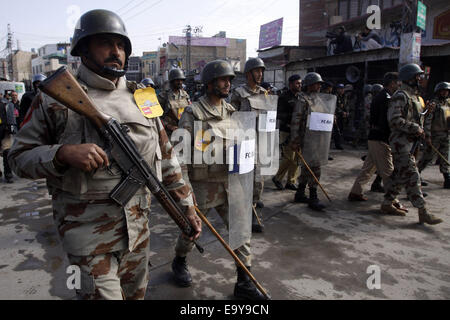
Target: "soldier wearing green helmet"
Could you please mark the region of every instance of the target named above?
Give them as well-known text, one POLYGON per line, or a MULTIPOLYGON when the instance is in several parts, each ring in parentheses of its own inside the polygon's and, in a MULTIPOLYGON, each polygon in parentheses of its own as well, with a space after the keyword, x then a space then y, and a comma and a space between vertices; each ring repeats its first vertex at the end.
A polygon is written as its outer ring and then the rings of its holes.
POLYGON ((385 187, 386 191, 385 198, 381 208, 383 213, 405 216, 405 212, 397 209, 394 205, 398 202, 397 198, 403 186, 405 188, 409 199, 414 207, 418 209, 419 217, 419 223, 425 223, 433 225, 443 222, 442 220, 429 213, 421 188, 420 175, 416 163, 416 155, 412 154, 414 142, 421 138, 425 138, 425 132, 423 129, 423 116, 422 118, 423 107, 420 96, 418 95, 419 83, 425 72, 416 64, 408 64, 400 68, 399 74, 399 78, 402 82, 400 89, 393 95, 389 103, 388 114, 388 121, 391 129, 390 142, 392 152, 394 167, 394 172, 390 179, 387 179, 385 187))
MULTIPOLYGON (((231 99, 231 104, 239 111, 247 111, 245 112, 255 111, 259 113, 259 110, 255 109, 248 98, 260 95, 268 95, 268 91, 261 86, 263 80, 264 72, 266 69, 264 61, 260 58, 251 58, 246 62, 244 72, 246 76, 247 83, 235 89, 232 94, 231 99)), ((264 177, 262 177, 260 167, 257 166, 255 175, 254 194, 254 204, 257 210, 257 214, 259 215, 261 210, 264 206, 262 199, 264 188, 264 177)), ((253 229, 255 233, 260 233, 264 231, 264 226, 258 222, 257 216, 253 216, 253 229)))
POLYGON ((186 108, 191 104, 191 99, 188 93, 184 90, 183 85, 186 79, 184 72, 178 68, 170 69, 169 76, 169 89, 165 91, 160 92, 158 99, 164 111, 162 121, 170 138, 172 134, 178 127, 178 122, 186 108))
MULTIPOLYGON (((236 110, 233 106, 225 101, 230 92, 232 80, 236 77, 233 69, 227 61, 221 60, 216 60, 207 64, 202 73, 202 82, 205 86, 206 94, 186 109, 179 123, 180 128, 189 131, 192 138, 192 149, 206 152, 212 143, 205 132, 211 131, 219 133, 229 128, 234 119, 232 117, 236 110), (200 123, 200 130, 194 131, 200 123)), ((228 164, 218 163, 209 164, 204 163, 200 164, 188 164, 183 173, 189 175, 189 180, 195 195, 198 208, 206 215, 210 210, 215 209, 231 233, 237 230, 230 230, 233 226, 230 217, 230 209, 234 207, 232 201, 238 199, 229 199, 233 191, 229 179, 229 168, 228 164)), ((188 269, 187 256, 194 249, 194 244, 183 236, 181 234, 175 248, 176 256, 172 263, 172 269, 176 283, 182 287, 189 287, 192 283, 192 277, 188 269)), ((243 269, 237 266, 237 281, 233 294, 237 298, 253 300, 263 300, 264 296, 256 288, 243 269)), ((246 240, 244 244, 234 251, 247 268, 251 269, 252 259, 250 240, 246 240)), ((214 141, 221 139, 224 145, 229 145, 229 138, 227 134, 214 136, 214 141)), ((250 208, 251 195, 248 195, 248 208, 250 208)), ((250 178, 249 185, 253 183, 250 178)))
MULTIPOLYGON (((434 92, 435 96, 432 102, 432 107, 430 110, 430 114, 426 117, 424 126, 427 142, 427 147, 418 165, 419 172, 422 172, 432 160, 435 155, 435 152, 431 146, 433 146, 443 155, 447 157, 447 161, 449 161, 450 147, 450 139, 449 135, 450 127, 450 100, 449 96, 450 92, 450 83, 446 82, 441 82, 436 85, 434 92)), ((440 158, 440 171, 443 175, 444 179, 444 189, 450 189, 450 166, 440 158)))
MULTIPOLYGON (((150 191, 142 186, 126 205, 120 207, 109 195, 121 181, 122 177, 116 161, 108 157, 104 140, 86 117, 79 115, 42 92, 38 107, 32 109, 31 118, 17 135, 9 157, 12 168, 18 176, 30 179, 46 179, 49 191, 52 197, 53 217, 70 264, 79 268, 80 286, 76 291, 77 298, 89 300, 143 300, 147 291, 149 276, 150 237, 149 218, 151 203, 150 191)), ((76 79, 89 97, 104 114, 127 126, 134 144, 179 205, 194 228, 196 234, 192 239, 200 237, 201 221, 195 213, 192 191, 183 179, 181 169, 160 119, 144 112, 140 109, 134 97, 135 92, 145 86, 127 80, 124 76, 128 59, 133 50, 123 22, 117 14, 104 10, 93 10, 82 15, 76 26, 71 49, 72 56, 81 56, 82 63, 77 72, 76 79)))
POLYGON ((300 203, 307 203, 310 209, 317 211, 322 211, 327 207, 319 201, 318 194, 318 184, 306 166, 308 165, 318 180, 320 180, 321 174, 321 167, 324 163, 323 158, 328 161, 329 157, 328 153, 331 139, 331 128, 330 132, 322 131, 320 137, 315 137, 311 133, 310 126, 313 113, 322 114, 332 114, 333 125, 337 101, 335 96, 320 93, 321 86, 324 82, 320 74, 312 72, 307 74, 304 79, 304 85, 306 88, 306 92, 302 93, 298 102, 294 110, 291 126, 291 145, 293 150, 300 151, 303 155, 307 163, 301 163, 301 175, 299 179, 298 188, 295 198, 295 202, 300 203), (313 156, 307 153, 314 153, 313 148, 317 150, 325 150, 324 152, 318 151, 317 155, 313 156), (309 198, 305 195, 307 185, 309 188, 309 198), (308 136, 313 138, 308 140, 308 136), (333 99, 328 98, 333 97, 333 99))

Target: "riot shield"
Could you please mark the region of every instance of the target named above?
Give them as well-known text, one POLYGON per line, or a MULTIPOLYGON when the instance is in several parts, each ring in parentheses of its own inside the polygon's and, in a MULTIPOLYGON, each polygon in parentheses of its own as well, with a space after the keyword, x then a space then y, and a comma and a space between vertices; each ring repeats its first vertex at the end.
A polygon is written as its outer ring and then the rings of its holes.
POLYGON ((234 145, 229 147, 227 152, 229 169, 228 194, 229 216, 229 245, 234 250, 238 249, 246 243, 250 241, 251 237, 252 209, 254 170, 256 147, 256 113, 254 112, 235 112, 232 117, 233 123, 236 123, 238 128, 233 130, 232 134, 227 134, 228 137, 233 136, 234 145))
POLYGON ((273 176, 278 172, 279 166, 279 130, 276 129, 277 119, 277 114, 278 96, 272 95, 265 95, 262 94, 253 96, 247 98, 253 110, 254 110, 258 113, 257 126, 258 137, 257 142, 257 173, 263 180, 265 176, 273 176))
POLYGON ((318 93, 309 95, 309 101, 311 102, 303 144, 302 153, 305 160, 310 167, 319 167, 327 164, 328 162, 332 132, 334 124, 334 120, 337 98, 335 95, 318 93))

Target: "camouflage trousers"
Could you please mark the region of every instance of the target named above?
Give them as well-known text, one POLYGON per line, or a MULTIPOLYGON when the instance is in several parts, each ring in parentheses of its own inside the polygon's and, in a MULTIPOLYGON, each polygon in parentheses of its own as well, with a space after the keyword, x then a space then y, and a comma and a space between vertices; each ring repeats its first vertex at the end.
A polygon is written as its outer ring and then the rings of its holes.
POLYGON ((257 203, 256 202, 261 200, 263 194, 265 182, 264 183, 264 178, 261 173, 261 167, 259 166, 255 166, 254 177, 253 197, 253 203, 257 203))
MULTIPOLYGON (((175 249, 176 255, 179 257, 185 257, 194 249, 194 244, 190 241, 186 239, 180 234, 175 249)), ((252 263, 251 245, 249 241, 241 247, 235 250, 234 252, 243 263, 246 267, 251 267, 252 263)), ((229 217, 228 204, 226 203, 214 208, 216 210, 226 226, 229 230, 229 217)), ((213 208, 199 208, 202 213, 206 215, 213 208)))
MULTIPOLYGON (((432 135, 432 143, 435 148, 449 161, 450 155, 450 139, 446 131, 443 133, 437 133, 432 135)), ((433 159, 436 154, 434 150, 428 145, 422 156, 418 164, 419 172, 422 172, 429 164, 433 159)), ((450 173, 450 168, 447 163, 438 157, 440 160, 440 172, 444 174, 450 173)))
MULTIPOLYGON (((302 165, 301 168, 301 174, 299 178, 299 186, 304 186, 309 185, 307 186, 311 189, 317 189, 318 185, 318 184, 309 171, 306 167, 306 166, 302 165)), ((312 167, 310 168, 311 170, 319 181, 320 181, 321 173, 321 168, 320 166, 318 167, 312 167)))
POLYGON ((132 253, 128 249, 121 251, 92 256, 76 256, 68 254, 68 258, 71 265, 75 265, 79 267, 81 271, 81 288, 77 292, 77 298, 84 300, 142 300, 144 299, 149 279, 149 239, 143 241, 132 253))
POLYGON ((414 207, 419 209, 424 208, 426 203, 423 196, 420 184, 420 177, 416 162, 415 157, 408 153, 393 153, 394 172, 391 177, 386 180, 385 190, 386 191, 384 204, 389 205, 396 201, 399 194, 402 188, 405 187, 408 198, 414 207))

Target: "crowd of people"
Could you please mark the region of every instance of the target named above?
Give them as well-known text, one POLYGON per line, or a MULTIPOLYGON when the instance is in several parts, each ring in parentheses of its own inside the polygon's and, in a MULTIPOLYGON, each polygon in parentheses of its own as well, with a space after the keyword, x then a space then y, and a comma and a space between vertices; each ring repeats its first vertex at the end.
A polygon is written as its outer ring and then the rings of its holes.
MULTIPOLYGON (((178 286, 187 287, 193 283, 187 260, 202 230, 202 222, 195 212, 216 210, 231 233, 236 233, 236 211, 244 211, 243 217, 252 216, 250 232, 265 232, 260 210, 265 207, 263 194, 266 178, 263 165, 256 161, 255 169, 245 171, 225 163, 183 163, 177 160, 170 138, 179 128, 187 131, 191 137, 187 142, 194 152, 210 150, 219 139, 231 150, 242 150, 253 140, 256 154, 261 147, 260 136, 237 146, 227 130, 233 125, 245 130, 248 125, 270 137, 272 121, 277 123, 282 154, 279 169, 272 179, 277 188, 295 190, 294 202, 307 204, 312 210, 322 211, 326 209, 318 197, 322 167, 328 163, 332 136, 337 149, 343 149, 346 136, 368 137, 368 152, 363 167, 348 197, 348 201, 367 201, 362 189, 377 172, 378 189, 386 194, 380 210, 388 214, 404 216, 408 210, 397 200, 401 188, 405 187, 410 201, 419 211, 419 222, 434 225, 443 221, 428 211, 421 188, 420 173, 432 160, 437 148, 442 156, 441 169, 445 179, 444 188, 450 188, 448 128, 450 83, 442 82, 436 86, 434 100, 426 102, 416 93, 424 73, 415 63, 403 66, 398 73, 390 72, 385 75, 383 83, 365 87, 363 112, 358 111, 354 86, 324 81, 319 73, 309 73, 302 79, 299 74, 290 76, 287 88, 274 100, 277 89, 263 83, 265 64, 260 58, 248 59, 245 68, 246 83, 231 90, 235 74, 228 61, 218 60, 208 63, 203 70, 201 92, 192 97, 184 90, 185 75, 181 69, 171 69, 169 76, 170 89, 159 91, 157 96, 160 106, 150 105, 142 106, 134 99, 143 89, 150 101, 156 94, 154 81, 145 78, 140 85, 126 80, 125 73, 132 46, 122 20, 114 13, 104 10, 92 10, 81 17, 74 34, 71 51, 72 56, 81 56, 82 63, 77 75, 77 81, 102 112, 127 125, 128 131, 143 158, 160 179, 170 195, 183 211, 194 232, 190 235, 181 234, 176 244, 172 266, 174 277, 178 286), (234 114, 243 114, 243 120, 233 119, 234 114), (214 132, 215 140, 207 137, 208 130, 214 132), (418 152, 424 155, 417 165, 418 152), (427 148, 420 148, 422 140, 427 148)), ((143 299, 148 285, 150 193, 143 185, 124 207, 118 206, 109 195, 120 184, 123 174, 121 170, 103 149, 105 143, 90 121, 69 110, 53 97, 37 92, 36 86, 26 103, 29 111, 23 110, 16 100, 2 102, 2 122, 22 129, 5 129, 4 157, 18 176, 30 179, 46 179, 53 202, 55 222, 70 263, 79 266, 84 277, 83 286, 76 294, 83 299, 143 299), (19 110, 11 119, 10 109, 19 110)), ((248 275, 252 265, 251 237, 243 227, 232 249, 243 265, 236 264, 237 277, 234 292, 236 298, 254 300, 267 299, 248 275)), ((245 156, 253 159, 254 154, 250 146, 245 156)))
POLYGON ((25 93, 20 101, 17 91, 12 91, 6 92, 4 96, 0 92, 0 139, 1 143, 0 150, 0 154, 3 158, 4 173, 0 169, 0 177, 4 175, 4 181, 9 184, 14 183, 13 178, 13 174, 7 160, 8 154, 13 142, 14 135, 17 133, 25 119, 32 102, 38 91, 38 86, 46 77, 41 74, 33 76, 32 83, 33 87, 31 91, 25 93))

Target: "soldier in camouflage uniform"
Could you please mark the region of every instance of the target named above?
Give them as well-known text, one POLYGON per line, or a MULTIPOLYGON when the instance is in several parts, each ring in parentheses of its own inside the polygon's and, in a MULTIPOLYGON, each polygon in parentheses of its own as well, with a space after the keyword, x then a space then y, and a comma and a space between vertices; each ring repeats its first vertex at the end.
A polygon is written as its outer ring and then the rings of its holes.
MULTIPOLYGON (((233 69, 227 61, 217 60, 206 65, 202 74, 202 81, 206 87, 206 94, 185 111, 180 121, 180 127, 187 130, 191 133, 193 149, 197 146, 194 130, 194 121, 201 121, 203 132, 227 122, 236 109, 224 100, 228 96, 231 86, 231 82, 235 75, 233 69)), ((215 208, 228 228, 229 224, 228 217, 229 212, 228 193, 228 164, 223 164, 188 165, 189 180, 192 186, 199 209, 205 213, 215 208)), ((195 245, 181 236, 175 248, 176 254, 172 267, 177 284, 184 287, 189 287, 193 281, 187 266, 186 257, 195 245)), ((238 277, 234 292, 235 297, 253 300, 261 300, 265 297, 259 292, 243 270, 239 266, 237 270, 238 277)), ((250 241, 234 251, 246 267, 250 267, 252 262, 251 245, 250 241)))
POLYGON ((189 95, 183 88, 183 84, 186 79, 184 72, 180 69, 172 69, 169 73, 170 90, 166 91, 162 91, 158 96, 158 99, 160 103, 164 110, 164 114, 162 118, 162 121, 170 138, 172 134, 178 127, 178 123, 186 107, 191 106, 191 100, 189 95))
POLYGON ((333 137, 336 149, 343 150, 342 141, 344 132, 345 124, 348 120, 349 113, 346 96, 344 94, 344 90, 345 86, 342 84, 338 84, 336 88, 337 103, 335 115, 336 115, 336 121, 333 133, 333 137))
MULTIPOLYGON (((435 153, 430 145, 432 145, 439 150, 439 152, 449 160, 450 148, 449 134, 450 116, 450 101, 449 97, 450 87, 450 83, 446 82, 440 82, 435 88, 436 97, 432 102, 436 107, 427 115, 424 126, 428 146, 422 157, 418 165, 419 172, 422 172, 433 159, 435 153)), ((444 189, 450 189, 450 168, 446 162, 440 159, 440 171, 444 177, 444 189)))
POLYGON ((418 139, 425 136, 421 121, 422 104, 417 93, 420 78, 424 73, 418 65, 414 64, 407 64, 400 69, 399 78, 402 82, 402 86, 392 97, 389 103, 388 114, 388 121, 391 129, 390 142, 394 165, 394 172, 390 179, 387 179, 385 187, 386 191, 385 200, 381 208, 382 211, 390 214, 406 215, 406 213, 393 207, 394 203, 398 202, 397 197, 404 185, 409 199, 415 208, 419 208, 419 222, 435 225, 443 221, 430 214, 426 208, 426 203, 420 185, 420 178, 416 163, 415 157, 411 152, 413 144, 418 139))
MULTIPOLYGON (((125 207, 118 206, 109 196, 112 191, 122 180, 122 174, 116 163, 108 158, 107 154, 103 151, 104 143, 89 120, 77 114, 43 93, 35 99, 40 99, 39 103, 33 105, 32 116, 19 133, 11 150, 9 160, 13 169, 20 177, 32 179, 47 179, 48 190, 51 195, 55 222, 65 251, 71 264, 79 267, 81 271, 81 288, 76 292, 79 299, 144 299, 149 279, 149 217, 151 200, 148 189, 142 187, 125 207)), ((132 98, 139 85, 125 80, 126 65, 132 49, 125 27, 119 16, 112 12, 104 10, 94 10, 86 13, 81 17, 76 27, 71 50, 72 56, 81 56, 82 63, 77 74, 77 79, 88 95, 103 113, 130 127, 130 135, 140 152, 166 186, 172 196, 186 212, 187 217, 196 231, 194 238, 198 238, 201 228, 201 222, 196 214, 191 190, 182 178, 181 169, 160 120, 156 118, 146 118, 132 98)))
MULTIPOLYGON (((246 63, 244 73, 246 74, 247 84, 244 85, 233 90, 231 98, 231 104, 235 107, 237 111, 242 111, 247 112, 254 111, 258 112, 259 110, 252 108, 248 99, 247 98, 252 96, 264 94, 268 96, 268 92, 261 85, 265 69, 265 65, 262 59, 258 58, 251 58, 246 63)), ((262 201, 262 196, 264 189, 264 178, 261 174, 261 168, 257 165, 255 170, 254 197, 254 204, 257 209, 261 209, 265 207, 262 201)), ((253 220, 253 228, 255 232, 263 232, 263 226, 258 224, 256 217, 254 215, 253 220)))
MULTIPOLYGON (((291 128, 291 142, 293 150, 298 150, 303 148, 305 133, 306 133, 308 117, 311 111, 312 105, 313 103, 311 99, 319 92, 323 81, 320 75, 316 73, 310 73, 305 76, 304 82, 307 92, 300 95, 300 99, 295 108, 293 114, 291 128)), ((307 203, 310 208, 315 211, 321 211, 326 208, 318 199, 317 189, 318 185, 304 164, 302 162, 301 167, 301 174, 299 179, 298 190, 295 196, 295 202, 300 203, 307 203), (309 199, 305 194, 307 184, 309 187, 310 195, 309 199)), ((321 172, 320 166, 314 166, 310 168, 319 181, 320 180, 321 172)))

